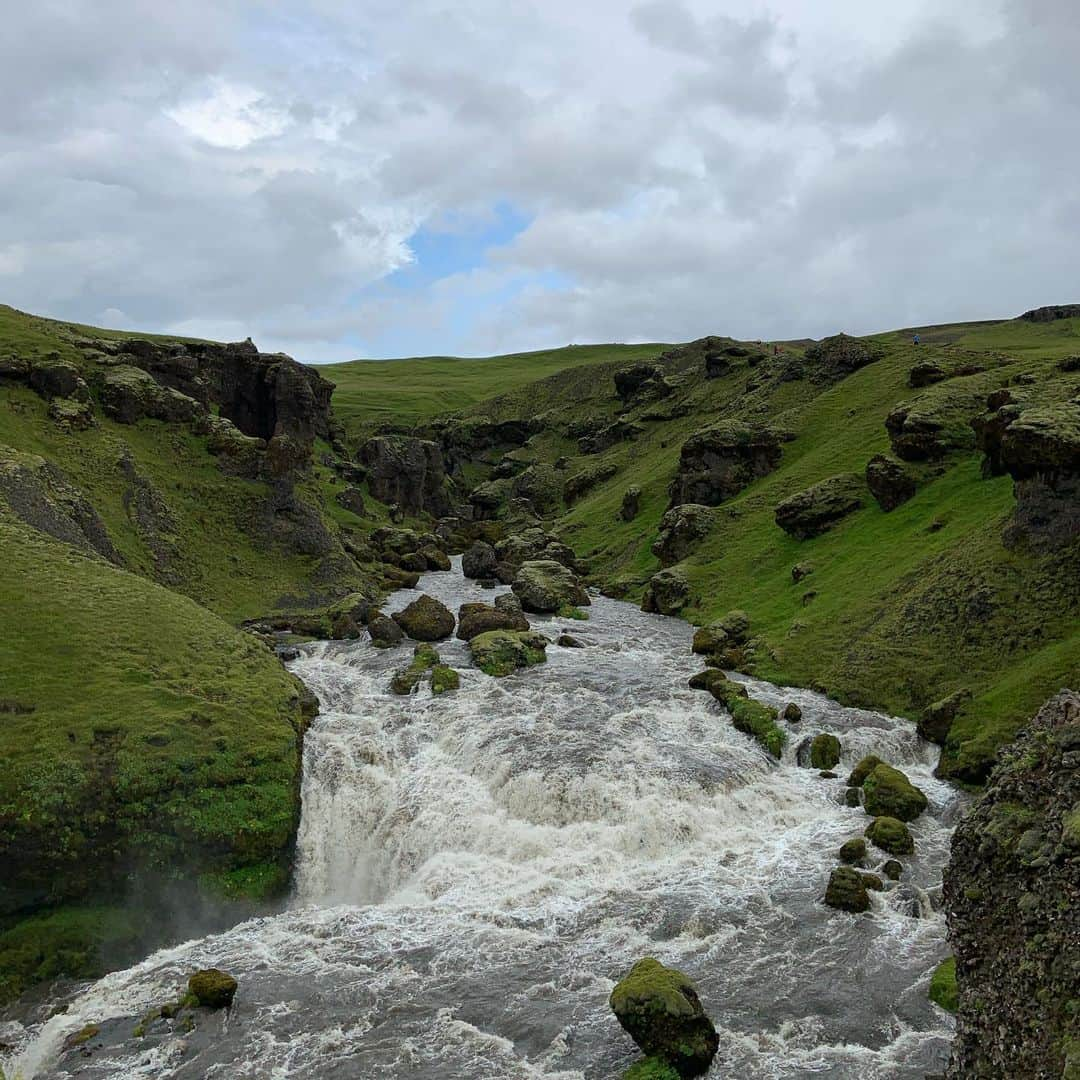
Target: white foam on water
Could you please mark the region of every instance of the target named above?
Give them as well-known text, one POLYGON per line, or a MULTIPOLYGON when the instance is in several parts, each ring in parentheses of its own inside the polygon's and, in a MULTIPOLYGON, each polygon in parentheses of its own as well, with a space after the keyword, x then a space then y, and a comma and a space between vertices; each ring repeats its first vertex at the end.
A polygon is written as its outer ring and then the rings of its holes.
MULTIPOLYGON (((320 697, 323 709, 307 735, 294 900, 287 911, 163 951, 87 987, 63 1014, 17 1036, 24 1045, 4 1067, 30 1077, 479 1077, 566 1080, 615 1076, 637 1057, 606 1005, 614 981, 642 954, 679 965, 694 978, 722 1037, 713 1075, 749 1077, 916 1077, 943 1065, 952 1022, 925 998, 928 973, 945 952, 943 919, 932 903, 960 795, 931 776, 933 754, 907 722, 838 705, 810 692, 745 679, 754 696, 780 706, 795 700, 804 712, 781 763, 772 762, 709 697, 685 685, 700 665, 690 652, 691 627, 597 597, 588 623, 534 620, 552 638, 565 627, 588 644, 582 649, 549 648, 548 664, 499 681, 470 668, 463 642, 439 643, 443 658, 461 669, 461 690, 435 698, 425 686, 404 699, 388 693, 390 674, 409 659, 408 647, 380 651, 363 642, 312 643, 292 667, 320 697), (905 860, 904 882, 873 898, 873 913, 857 917, 825 908, 820 898, 840 844, 866 827, 865 813, 842 805, 843 779, 824 780, 795 762, 797 742, 820 731, 836 732, 844 746, 840 773, 872 751, 904 768, 928 795, 932 809, 912 825, 918 854, 905 860), (196 1032, 131 1037, 132 1019, 174 997, 192 970, 212 964, 236 974, 241 988, 229 1021, 202 1020, 196 1032), (64 1039, 87 1023, 117 1020, 88 1059, 61 1053, 64 1039)), ((454 573, 425 575, 420 588, 452 606, 493 595, 461 577, 457 559, 454 573)), ((394 611, 419 594, 415 589, 391 598, 394 611)))

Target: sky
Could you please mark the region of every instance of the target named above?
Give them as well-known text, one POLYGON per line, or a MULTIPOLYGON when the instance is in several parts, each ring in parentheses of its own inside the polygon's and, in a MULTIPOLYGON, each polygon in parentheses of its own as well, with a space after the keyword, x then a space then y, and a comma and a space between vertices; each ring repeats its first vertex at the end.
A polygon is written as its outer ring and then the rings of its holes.
POLYGON ((1080 16, 1073 0, 892 0, 886 5, 856 0, 643 0, 453 0, 272 0, 35 0, 6 10, 0 69, 0 301, 38 314, 118 328, 254 341, 307 362, 431 354, 482 355, 585 342, 687 340, 711 333, 769 340, 1013 315, 1039 304, 1080 302, 1076 235, 1080 217, 1080 16))

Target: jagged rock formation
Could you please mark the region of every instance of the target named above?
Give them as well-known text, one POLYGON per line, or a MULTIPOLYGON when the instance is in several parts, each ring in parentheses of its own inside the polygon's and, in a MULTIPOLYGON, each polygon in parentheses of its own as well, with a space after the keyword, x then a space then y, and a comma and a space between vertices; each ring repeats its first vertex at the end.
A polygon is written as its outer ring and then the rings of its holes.
POLYGON ((943 888, 950 934, 955 953, 959 1004, 956 1038, 948 1074, 950 1078, 1069 1077, 1080 1075, 1080 1040, 1076 1021, 1080 1007, 1080 694, 1064 690, 1049 701, 1010 747, 1003 751, 984 793, 956 828, 943 888))
POLYGON ((686 558, 702 539, 708 534, 714 523, 716 512, 712 507, 695 504, 682 504, 667 511, 661 520, 659 536, 650 549, 664 567, 668 567, 686 558))
POLYGON ((841 379, 878 359, 882 350, 872 343, 841 333, 824 339, 807 347, 804 354, 808 369, 814 377, 832 381, 841 379))
POLYGON ((678 471, 669 488, 671 507, 687 502, 715 506, 732 497, 755 480, 766 475, 778 466, 782 453, 780 436, 769 428, 728 420, 697 433, 684 443, 680 455, 678 471))
POLYGON ((890 512, 914 496, 916 489, 915 479, 900 463, 884 455, 874 455, 867 464, 865 474, 866 484, 883 511, 890 512))
POLYGON ((1068 304, 1066 305, 1057 305, 1045 306, 1029 310, 1020 315, 1018 319, 1034 323, 1040 323, 1054 321, 1061 319, 1075 318, 1080 317, 1080 304, 1068 304))
POLYGON ((615 373, 614 378, 616 393, 625 407, 648 400, 666 397, 672 392, 672 387, 665 377, 661 368, 657 364, 642 362, 615 373))
POLYGON ((403 511, 414 516, 425 512, 437 517, 450 513, 450 502, 446 488, 446 474, 441 449, 435 442, 407 436, 375 436, 365 442, 359 452, 359 460, 366 467, 369 489, 373 497, 386 504, 396 503, 403 511))

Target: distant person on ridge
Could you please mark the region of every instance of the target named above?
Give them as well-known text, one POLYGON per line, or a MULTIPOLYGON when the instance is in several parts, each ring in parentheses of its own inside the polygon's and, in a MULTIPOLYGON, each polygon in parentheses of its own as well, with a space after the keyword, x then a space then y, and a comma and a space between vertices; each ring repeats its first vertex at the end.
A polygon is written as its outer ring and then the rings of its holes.
POLYGON ((918 333, 916 333, 913 338, 913 343, 916 347, 920 344, 920 337, 918 333))

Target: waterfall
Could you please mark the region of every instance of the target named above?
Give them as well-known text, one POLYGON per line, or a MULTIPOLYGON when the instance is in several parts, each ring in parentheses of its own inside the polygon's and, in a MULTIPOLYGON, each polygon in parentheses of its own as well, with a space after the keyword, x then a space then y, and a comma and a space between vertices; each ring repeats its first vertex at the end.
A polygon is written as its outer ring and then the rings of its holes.
MULTIPOLYGON (((638 1055, 606 1007, 612 985, 636 958, 650 953, 690 974, 721 1035, 715 1077, 917 1077, 944 1067, 952 1022, 925 999, 929 973, 945 951, 943 918, 929 899, 940 880, 959 794, 932 777, 932 756, 906 721, 841 707, 815 694, 746 679, 752 695, 776 705, 797 701, 804 716, 779 764, 734 728, 712 698, 685 685, 700 665, 690 652, 691 627, 599 596, 585 624, 538 617, 533 624, 554 639, 564 628, 586 644, 581 650, 549 646, 547 664, 498 681, 470 668, 463 642, 438 643, 443 660, 462 671, 461 689, 435 698, 426 686, 404 699, 387 692, 392 671, 407 661, 409 649, 376 650, 365 641, 308 644, 291 667, 319 696, 323 710, 307 734, 295 893, 286 911, 165 950, 78 991, 60 1017, 0 1031, 17 1049, 4 1066, 29 1077, 324 1078, 605 1078, 617 1076, 638 1055), (903 883, 873 897, 872 913, 856 917, 823 907, 821 896, 841 842, 862 833, 869 819, 843 804, 844 783, 797 766, 793 744, 820 730, 838 734, 845 754, 839 773, 870 750, 902 767, 929 796, 931 810, 912 825, 918 854, 906 859, 903 883), (143 1039, 131 1036, 141 1012, 172 999, 192 969, 213 964, 236 974, 241 988, 232 1015, 206 1018, 190 1033, 153 1028, 143 1039), (87 1058, 60 1051, 65 1036, 91 1020, 100 1026, 103 1045, 87 1058)), ((452 572, 426 575, 418 588, 451 606, 494 595, 462 577, 457 559, 452 572)), ((392 596, 386 609, 398 610, 419 592, 392 596)))

